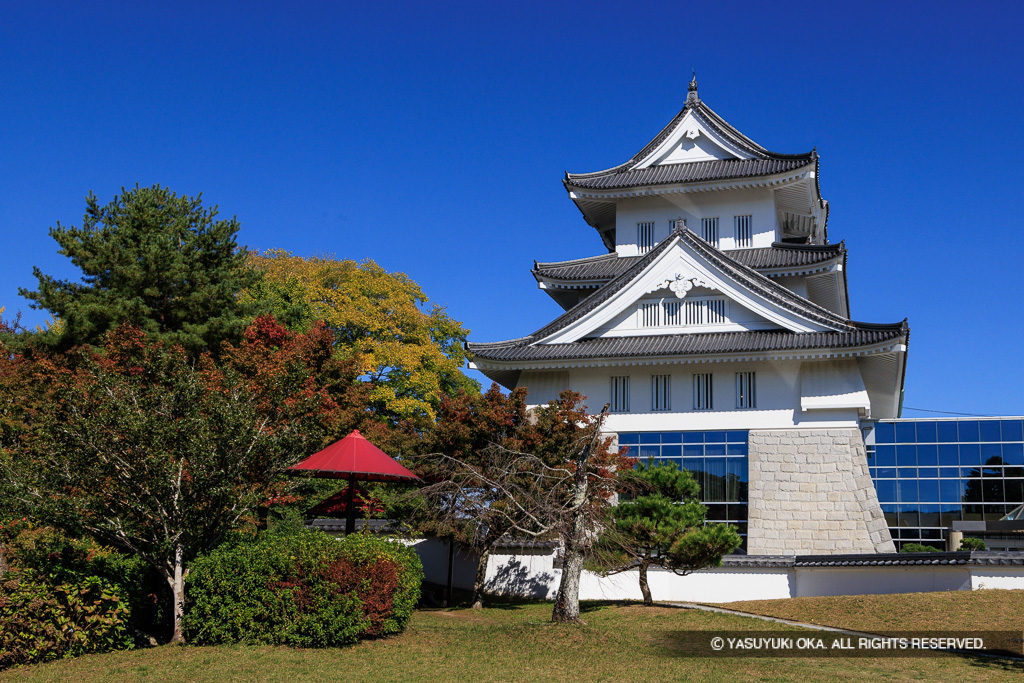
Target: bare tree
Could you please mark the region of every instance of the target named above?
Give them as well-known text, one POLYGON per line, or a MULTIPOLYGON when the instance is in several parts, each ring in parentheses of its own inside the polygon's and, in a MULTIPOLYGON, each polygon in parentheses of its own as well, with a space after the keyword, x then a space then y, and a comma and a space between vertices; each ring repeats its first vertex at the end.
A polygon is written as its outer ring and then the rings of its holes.
POLYGON ((475 414, 464 409, 473 399, 462 397, 459 411, 442 405, 442 420, 450 412, 458 417, 460 426, 473 425, 458 431, 461 441, 450 448, 415 458, 414 466, 431 484, 410 495, 416 502, 418 515, 435 534, 452 537, 475 548, 479 556, 474 584, 474 607, 482 607, 488 560, 496 544, 507 536, 563 539, 567 560, 556 606, 555 621, 578 621, 578 590, 583 552, 614 490, 615 474, 621 462, 599 437, 602 418, 587 414, 580 395, 565 391, 559 399, 525 414, 525 391, 503 399, 495 386, 481 400, 490 407, 475 414), (493 418, 496 413, 517 418, 511 421, 493 418))

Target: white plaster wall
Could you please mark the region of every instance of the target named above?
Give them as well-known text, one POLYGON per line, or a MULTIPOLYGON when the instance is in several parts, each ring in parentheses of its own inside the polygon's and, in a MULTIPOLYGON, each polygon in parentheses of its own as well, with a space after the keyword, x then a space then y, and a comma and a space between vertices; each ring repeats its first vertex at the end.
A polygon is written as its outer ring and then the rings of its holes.
MULTIPOLYGON (((795 597, 878 594, 890 594, 960 590, 970 590, 972 586, 971 573, 967 568, 940 566, 906 566, 908 567, 802 568, 795 569, 795 597)), ((1017 573, 1017 587, 1024 587, 1024 573, 1017 573)))
MULTIPOLYGON (((910 566, 906 567, 820 567, 816 568, 770 567, 723 567, 698 571, 682 577, 660 569, 651 569, 648 576, 653 599, 665 602, 722 602, 799 597, 880 594, 988 589, 1024 589, 1024 566, 1005 567, 963 566, 910 566)), ((519 554, 506 551, 491 555, 488 566, 488 589, 490 593, 544 599, 555 599, 562 571, 553 567, 554 553, 551 549, 526 550, 519 554)), ((636 571, 604 577, 585 570, 581 577, 580 598, 584 600, 642 600, 636 571)), ((427 554, 423 565, 429 576, 443 575, 446 570, 446 556, 427 554), (437 564, 437 568, 428 568, 428 560, 437 564)), ((459 575, 456 587, 468 589, 472 588, 472 576, 459 575)))
MULTIPOLYGON (((789 569, 756 568, 752 569, 720 568, 700 571, 683 577, 660 569, 651 569, 648 573, 649 584, 655 601, 680 601, 723 602, 743 600, 787 598, 792 596, 791 573, 789 569)), ((488 590, 496 594, 543 599, 555 599, 562 571, 553 567, 554 553, 544 554, 511 555, 499 554, 490 556, 488 568, 488 590)), ((638 572, 636 570, 608 576, 602 576, 586 570, 581 575, 580 600, 643 600, 639 587, 638 572)))
POLYGON ((628 198, 620 200, 616 208, 616 251, 621 256, 637 256, 637 223, 654 221, 656 243, 666 238, 670 230, 669 221, 681 217, 686 219, 688 229, 700 235, 702 217, 719 217, 720 250, 737 249, 734 236, 734 215, 752 215, 753 247, 768 247, 776 240, 777 220, 772 190, 764 188, 747 188, 735 190, 628 198))
MULTIPOLYGON (((406 542, 415 550, 420 559, 424 570, 424 580, 431 583, 446 585, 447 579, 449 552, 448 541, 435 538, 421 538, 406 542)), ((469 553, 457 544, 453 564, 453 586, 460 589, 471 590, 474 585, 477 562, 476 556, 469 553)))
POLYGON ((808 294, 806 277, 788 276, 789 277, 771 278, 777 283, 804 298, 808 298, 808 294))
POLYGON ((993 589, 1024 589, 1024 567, 1008 567, 1004 568, 990 567, 971 567, 970 587, 972 590, 993 589))
POLYGON ((699 364, 628 365, 617 367, 570 369, 569 385, 587 397, 587 404, 593 412, 610 399, 610 377, 615 376, 630 376, 630 413, 611 413, 606 422, 606 431, 673 431, 737 429, 769 429, 803 427, 853 427, 859 425, 856 409, 817 410, 805 413, 800 411, 799 361, 778 361, 699 364), (692 374, 710 371, 713 375, 714 411, 692 411, 692 374), (735 372, 756 371, 757 410, 735 409, 735 372), (651 375, 671 374, 672 396, 672 412, 651 412, 651 375))

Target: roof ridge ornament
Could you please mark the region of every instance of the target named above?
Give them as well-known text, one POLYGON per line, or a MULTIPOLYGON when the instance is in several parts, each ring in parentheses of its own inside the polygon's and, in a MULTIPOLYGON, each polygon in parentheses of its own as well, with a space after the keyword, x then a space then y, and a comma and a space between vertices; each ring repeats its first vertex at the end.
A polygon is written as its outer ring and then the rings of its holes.
POLYGON ((692 78, 689 83, 686 104, 688 106, 692 104, 694 105, 700 102, 696 78, 694 68, 692 78))

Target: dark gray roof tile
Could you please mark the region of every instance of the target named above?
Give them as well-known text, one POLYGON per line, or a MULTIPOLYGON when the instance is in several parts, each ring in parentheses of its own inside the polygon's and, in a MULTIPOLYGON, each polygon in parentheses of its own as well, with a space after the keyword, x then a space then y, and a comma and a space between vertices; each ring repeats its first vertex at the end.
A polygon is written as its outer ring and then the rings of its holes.
POLYGON ((781 330, 590 338, 566 344, 531 344, 525 340, 478 344, 470 343, 467 348, 478 359, 499 361, 540 361, 606 358, 676 356, 827 349, 852 348, 897 340, 907 333, 906 322, 889 325, 863 326, 853 331, 798 333, 781 330))
POLYGON ((714 160, 655 166, 641 169, 625 170, 592 177, 566 176, 564 183, 571 187, 606 190, 628 188, 641 186, 704 182, 743 178, 768 176, 795 170, 816 163, 809 156, 793 159, 736 159, 714 160))
MULTIPOLYGON (((843 255, 846 251, 845 244, 825 245, 801 245, 776 243, 769 247, 734 250, 723 252, 730 258, 743 265, 756 270, 809 267, 835 259, 843 255)), ((610 280, 629 269, 641 256, 623 257, 611 253, 592 257, 559 262, 540 263, 535 261, 534 277, 568 281, 610 280)))

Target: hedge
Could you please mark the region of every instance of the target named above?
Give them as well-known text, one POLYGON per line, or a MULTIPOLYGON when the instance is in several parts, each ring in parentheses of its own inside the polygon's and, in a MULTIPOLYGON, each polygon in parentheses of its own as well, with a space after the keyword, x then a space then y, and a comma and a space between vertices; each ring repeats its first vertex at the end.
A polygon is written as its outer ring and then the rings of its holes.
POLYGON ((362 533, 340 540, 316 530, 288 534, 263 533, 253 540, 226 543, 192 563, 186 583, 186 608, 183 627, 186 640, 195 644, 237 643, 287 645, 302 647, 325 647, 351 644, 362 638, 385 636, 403 631, 418 600, 423 568, 411 548, 362 533))
POLYGON ((42 580, 31 571, 11 570, 0 579, 0 669, 19 664, 29 664, 85 654, 132 648, 133 642, 126 628, 128 609, 120 600, 109 583, 97 577, 87 577, 76 583, 54 585, 42 580))

